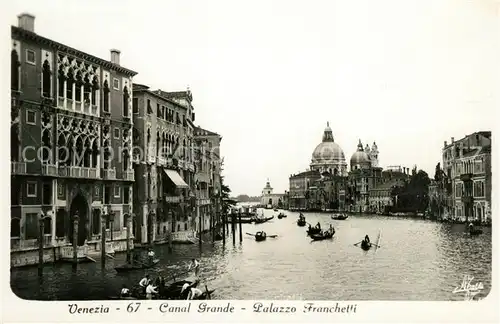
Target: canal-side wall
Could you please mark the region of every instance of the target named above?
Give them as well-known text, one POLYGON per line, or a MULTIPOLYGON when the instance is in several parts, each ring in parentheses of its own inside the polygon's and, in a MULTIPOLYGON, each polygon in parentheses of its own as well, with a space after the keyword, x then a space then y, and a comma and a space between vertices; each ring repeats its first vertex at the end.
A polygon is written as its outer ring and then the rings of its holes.
MULTIPOLYGON (((18 249, 11 252, 11 267, 19 267, 39 264, 39 249, 32 247, 30 248, 18 249)), ((48 246, 44 247, 43 263, 51 263, 62 260, 71 261, 72 259, 72 253, 73 249, 71 243, 58 246, 48 246)), ((88 256, 93 257, 101 254, 101 242, 97 241, 91 241, 78 248, 78 257, 88 256)), ((120 240, 106 241, 106 253, 122 252, 126 252, 126 239, 122 239, 120 240)), ((133 238, 130 239, 130 248, 134 250, 134 245, 133 238)))

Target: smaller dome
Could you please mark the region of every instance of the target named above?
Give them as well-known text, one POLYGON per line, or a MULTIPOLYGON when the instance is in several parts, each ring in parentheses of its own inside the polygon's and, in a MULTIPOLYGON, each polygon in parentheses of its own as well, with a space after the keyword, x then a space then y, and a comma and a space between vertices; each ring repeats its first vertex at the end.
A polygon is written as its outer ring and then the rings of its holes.
POLYGON ((371 165, 370 157, 369 156, 364 150, 361 142, 360 140, 357 149, 357 151, 353 154, 350 160, 351 168, 355 165, 371 165))

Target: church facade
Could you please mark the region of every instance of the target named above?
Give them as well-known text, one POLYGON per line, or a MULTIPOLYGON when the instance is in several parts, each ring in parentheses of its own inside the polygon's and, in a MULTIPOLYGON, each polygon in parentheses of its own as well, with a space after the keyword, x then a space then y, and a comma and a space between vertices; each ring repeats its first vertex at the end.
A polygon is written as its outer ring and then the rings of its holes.
POLYGON ((269 179, 268 179, 265 186, 262 191, 261 199, 260 203, 263 207, 268 208, 285 208, 284 194, 277 194, 273 193, 273 188, 271 187, 269 179))

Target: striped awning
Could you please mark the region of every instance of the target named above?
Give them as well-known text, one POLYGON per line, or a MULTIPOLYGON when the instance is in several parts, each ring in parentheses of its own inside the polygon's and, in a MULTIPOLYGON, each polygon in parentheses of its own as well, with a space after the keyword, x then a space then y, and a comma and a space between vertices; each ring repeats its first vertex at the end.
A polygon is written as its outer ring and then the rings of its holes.
POLYGON ((190 188, 178 173, 177 171, 165 169, 164 171, 166 174, 178 188, 190 188))

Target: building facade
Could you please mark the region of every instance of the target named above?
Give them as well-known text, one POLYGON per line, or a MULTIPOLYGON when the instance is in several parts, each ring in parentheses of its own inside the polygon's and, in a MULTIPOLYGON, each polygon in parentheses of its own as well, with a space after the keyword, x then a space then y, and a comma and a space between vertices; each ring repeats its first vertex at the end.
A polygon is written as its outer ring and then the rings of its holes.
POLYGON ((347 192, 348 192, 348 210, 354 212, 368 212, 370 209, 370 203, 369 199, 370 195, 370 190, 376 187, 383 182, 382 177, 382 168, 378 166, 378 160, 379 152, 376 143, 374 142, 370 150, 368 143, 364 149, 360 139, 357 148, 357 149, 350 159, 350 168, 347 192))
POLYGON ((447 212, 454 220, 463 221, 467 221, 474 220, 485 223, 491 223, 491 192, 492 184, 491 161, 491 131, 482 131, 468 135, 457 141, 451 138, 451 144, 444 142, 443 153, 443 169, 447 185, 451 186, 450 190, 451 194, 447 200, 446 206, 447 212))
MULTIPOLYGON (((43 224, 44 234, 44 245, 48 248, 66 247, 76 240, 80 251, 100 249, 101 223, 105 223, 107 240, 113 240, 114 249, 124 249, 126 219, 131 211, 134 175, 129 158, 133 123, 132 114, 132 79, 137 73, 120 65, 120 51, 111 49, 111 60, 104 60, 36 34, 34 30, 35 16, 23 13, 19 17, 19 25, 11 28, 12 43, 11 54, 11 157, 12 172, 11 201, 11 251, 28 253, 23 263, 32 263, 30 253, 37 241, 39 225, 43 224)), ((57 257, 66 250, 58 249, 57 257)))
POLYGON ((273 189, 270 184, 269 179, 268 179, 265 186, 262 191, 260 204, 264 207, 273 208, 284 208, 284 194, 279 194, 273 193, 273 189))
POLYGON ((196 228, 199 232, 201 223, 201 231, 206 231, 219 223, 221 204, 220 199, 222 180, 221 176, 222 166, 222 161, 220 155, 220 148, 222 137, 216 133, 197 126, 194 131, 195 151, 195 171, 196 195, 198 203, 197 217, 195 223, 196 228))
POLYGON ((296 210, 308 210, 310 207, 310 187, 313 186, 314 182, 321 178, 320 172, 315 170, 310 170, 300 173, 291 175, 289 178, 289 209, 293 211, 296 210))
POLYGON ((191 230, 194 201, 194 156, 193 127, 192 120, 194 116, 192 107, 187 107, 171 99, 160 90, 154 92, 144 85, 134 84, 133 101, 134 131, 134 151, 132 156, 136 180, 135 187, 138 194, 134 199, 135 225, 134 229, 137 241, 144 243, 161 242, 166 240, 170 234, 175 232, 191 230))

